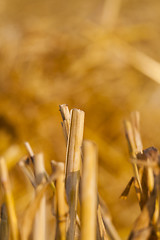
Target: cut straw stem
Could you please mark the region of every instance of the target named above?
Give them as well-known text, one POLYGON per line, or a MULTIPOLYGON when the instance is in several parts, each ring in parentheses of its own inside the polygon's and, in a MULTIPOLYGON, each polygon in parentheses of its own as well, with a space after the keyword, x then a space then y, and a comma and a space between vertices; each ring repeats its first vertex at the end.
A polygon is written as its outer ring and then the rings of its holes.
MULTIPOLYGON (((128 121, 124 121, 124 124, 125 132, 128 143, 130 155, 131 158, 136 158, 136 145, 134 139, 133 131, 131 123, 128 121)), ((136 178, 141 192, 142 192, 142 188, 140 179, 137 165, 136 163, 132 163, 134 174, 136 178)))
POLYGON ((131 115, 131 119, 133 130, 134 136, 136 147, 136 152, 142 152, 143 150, 143 146, 140 133, 140 115, 138 111, 134 111, 136 112, 132 112, 131 115))
POLYGON ((0 176, 2 185, 4 192, 5 201, 8 214, 8 218, 10 230, 11 239, 13 240, 17 240, 19 239, 18 226, 16 214, 15 210, 14 201, 11 190, 10 182, 9 178, 8 171, 4 158, 0 158, 0 176))
POLYGON ((68 106, 65 104, 61 104, 63 105, 59 105, 59 109, 62 117, 63 123, 62 121, 62 125, 64 136, 66 141, 66 145, 67 144, 69 132, 70 126, 70 114, 68 106))
POLYGON ((69 206, 69 223, 70 221, 69 228, 67 234, 67 239, 72 240, 74 239, 76 222, 76 216, 77 206, 78 196, 79 180, 80 176, 81 156, 81 148, 83 139, 84 123, 84 112, 80 110, 74 108, 71 112, 71 121, 70 130, 69 134, 67 147, 66 162, 66 166, 65 177, 66 187, 67 199, 69 206))
POLYGON ((30 142, 24 142, 24 144, 28 153, 32 159, 34 157, 34 153, 29 143, 30 142))
POLYGON ((84 140, 82 149, 83 153, 83 165, 82 172, 81 193, 81 240, 91 239, 94 240, 96 239, 96 226, 97 198, 97 149, 96 144, 90 141, 85 141, 84 140))
POLYGON ((1 207, 1 212, 0 227, 0 239, 4 240, 8 240, 9 238, 9 233, 8 218, 6 206, 4 203, 1 207))
POLYGON ((84 123, 84 112, 78 109, 72 109, 71 112, 71 124, 70 128, 69 139, 67 149, 67 155, 66 174, 66 178, 69 173, 78 171, 80 170, 81 158, 81 148, 83 139, 84 123))
MULTIPOLYGON (((45 240, 46 230, 46 199, 45 195, 44 195, 41 200, 40 205, 35 217, 33 233, 33 240, 45 240)), ((44 183, 45 179, 44 175, 45 171, 44 165, 43 154, 41 153, 34 156, 34 166, 35 176, 37 187, 36 191, 38 191, 42 188, 41 184, 44 183)))
MULTIPOLYGON (((52 160, 52 167, 53 169, 56 163, 57 166, 55 167, 57 167, 62 171, 60 171, 56 181, 56 191, 57 203, 58 221, 60 233, 60 240, 65 240, 66 238, 66 223, 68 211, 68 206, 66 202, 65 188, 65 184, 64 167, 64 163, 53 162, 52 160)), ((54 172, 54 169, 53 170, 54 172)))

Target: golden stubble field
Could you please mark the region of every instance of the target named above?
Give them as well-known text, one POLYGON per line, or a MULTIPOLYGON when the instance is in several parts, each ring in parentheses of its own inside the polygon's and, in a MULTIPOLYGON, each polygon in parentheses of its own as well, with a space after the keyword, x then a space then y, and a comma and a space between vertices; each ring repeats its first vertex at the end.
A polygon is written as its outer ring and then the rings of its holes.
MULTIPOLYGON (((139 213, 139 208, 134 190, 131 193, 126 201, 120 200, 119 197, 133 173, 125 138, 123 120, 129 117, 130 113, 135 110, 140 111, 141 121, 141 131, 144 148, 151 146, 160 147, 159 141, 160 129, 159 97, 160 91, 160 50, 159 46, 160 2, 156 0, 151 1, 147 0, 83 1, 37 1, 15 0, 11 2, 2 0, 0 5, 0 136, 1 142, 0 147, 1 155, 7 159, 11 177, 17 213, 20 215, 29 202, 33 193, 31 186, 15 164, 26 152, 23 143, 28 140, 36 153, 43 151, 46 167, 51 173, 50 160, 65 161, 65 142, 61 126, 61 117, 59 111, 59 104, 67 103, 70 108, 79 108, 85 112, 85 125, 84 138, 94 140, 98 147, 99 162, 98 175, 98 188, 101 195, 109 207, 114 223, 122 238, 126 238, 131 230, 134 221, 139 213)), ((3 198, 0 194, 0 203, 3 198)))

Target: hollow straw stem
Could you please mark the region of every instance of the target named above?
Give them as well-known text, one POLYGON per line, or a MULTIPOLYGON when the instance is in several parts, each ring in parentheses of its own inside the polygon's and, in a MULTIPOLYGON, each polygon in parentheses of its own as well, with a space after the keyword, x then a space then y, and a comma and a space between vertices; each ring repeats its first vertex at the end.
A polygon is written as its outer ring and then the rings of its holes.
POLYGON ((78 171, 80 170, 81 158, 81 148, 83 139, 84 123, 84 112, 78 109, 72 109, 71 112, 71 123, 69 136, 67 150, 67 157, 66 178, 69 173, 78 171))
POLYGON ((8 171, 4 158, 0 158, 0 177, 2 185, 4 192, 4 196, 7 209, 8 217, 9 224, 10 230, 11 239, 14 240, 18 240, 19 238, 18 226, 16 214, 15 210, 14 201, 11 190, 10 182, 9 178, 8 171))
MULTIPOLYGON (((126 137, 128 142, 129 150, 131 158, 136 158, 136 147, 134 139, 133 131, 131 123, 128 121, 124 121, 124 125, 126 137)), ((137 165, 136 163, 132 163, 134 174, 137 180, 141 193, 142 193, 142 188, 140 179, 137 165)))
POLYGON ((2 204, 1 209, 1 213, 0 228, 0 239, 4 240, 8 240, 9 238, 9 233, 8 218, 6 206, 5 204, 2 204))
MULTIPOLYGON (((46 199, 45 195, 44 195, 41 200, 40 205, 35 217, 33 233, 33 240, 44 240, 46 239, 45 234, 46 236, 46 199)), ((34 156, 34 169, 36 182, 37 186, 36 191, 38 191, 42 188, 41 184, 45 182, 45 179, 44 175, 45 171, 44 165, 43 154, 41 153, 34 156)))
MULTIPOLYGON (((71 118, 71 114, 70 114, 68 106, 65 104, 64 104, 59 106, 60 108, 60 110, 63 122, 62 125, 62 127, 64 135, 66 142, 66 146, 68 142, 69 133, 71 118)), ((75 237, 76 239, 76 235, 78 232, 76 231, 80 231, 80 222, 78 214, 76 214, 76 226, 75 237)), ((67 229, 69 225, 69 218, 67 218, 66 223, 67 229)), ((65 169, 65 174, 66 172, 66 167, 65 169)))
POLYGON ((133 130, 134 137, 135 141, 136 148, 136 152, 142 152, 143 150, 143 146, 140 133, 140 115, 138 111, 135 111, 131 113, 131 119, 133 130))
POLYGON ((66 142, 66 146, 67 144, 68 138, 70 126, 70 114, 68 106, 65 104, 61 104, 63 105, 59 105, 59 109, 62 117, 63 123, 62 121, 62 126, 64 135, 66 142))
POLYGON ((66 238, 66 219, 68 212, 68 207, 66 201, 65 189, 65 185, 64 180, 65 180, 64 171, 64 163, 57 163, 62 170, 58 177, 56 181, 56 190, 57 202, 58 218, 60 234, 60 240, 65 240, 66 238))
POLYGON ((96 144, 90 141, 84 141, 82 146, 83 156, 82 178, 81 187, 81 240, 91 239, 94 240, 96 239, 96 226, 97 198, 97 149, 96 144))
POLYGON ((72 111, 71 109, 71 122, 69 135, 68 140, 66 158, 66 166, 65 179, 66 187, 67 199, 69 206, 69 226, 67 234, 67 239, 72 240, 74 239, 76 222, 76 218, 77 206, 78 196, 79 180, 80 176, 81 156, 81 148, 83 139, 84 123, 84 115, 85 115, 83 111, 77 109, 73 109, 72 111))
POLYGON ((29 143, 30 142, 24 142, 24 144, 26 148, 26 149, 28 152, 28 153, 32 159, 34 157, 34 153, 29 143))

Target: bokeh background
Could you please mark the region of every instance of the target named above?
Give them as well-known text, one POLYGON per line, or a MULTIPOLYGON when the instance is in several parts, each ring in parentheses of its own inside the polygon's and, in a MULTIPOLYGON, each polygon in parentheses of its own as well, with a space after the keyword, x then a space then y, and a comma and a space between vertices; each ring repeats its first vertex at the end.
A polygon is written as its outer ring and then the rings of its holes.
POLYGON ((99 178, 98 183, 99 191, 109 208, 115 225, 122 238, 126 238, 139 211, 138 204, 133 190, 126 201, 120 200, 119 196, 132 175, 132 168, 129 162, 129 156, 123 128, 123 120, 129 117, 130 113, 135 110, 141 111, 141 130, 144 148, 151 146, 160 147, 160 96, 160 49, 159 45, 160 33, 160 0, 154 0, 84 0, 70 1, 59 0, 0 0, 0 141, 0 153, 7 159, 10 170, 16 204, 17 212, 22 212, 28 201, 31 188, 25 181, 23 176, 15 166, 15 162, 25 154, 24 141, 29 141, 35 152, 44 152, 46 168, 50 171, 50 160, 65 161, 65 143, 61 127, 61 117, 59 111, 59 104, 67 103, 70 109, 76 107, 85 111, 85 138, 95 141, 99 149, 99 178))

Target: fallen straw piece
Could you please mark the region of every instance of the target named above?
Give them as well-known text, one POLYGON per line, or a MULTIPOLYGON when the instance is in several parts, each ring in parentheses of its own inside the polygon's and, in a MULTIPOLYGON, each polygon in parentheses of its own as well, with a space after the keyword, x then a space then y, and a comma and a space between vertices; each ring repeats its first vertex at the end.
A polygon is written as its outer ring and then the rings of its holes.
POLYGON ((8 215, 9 226, 10 230, 10 235, 12 240, 18 240, 19 238, 18 226, 16 214, 14 205, 14 201, 11 190, 10 182, 9 178, 8 171, 5 160, 1 156, 0 161, 0 178, 2 185, 2 189, 3 187, 5 201, 8 215))
POLYGON ((91 239, 94 240, 96 239, 96 223, 97 203, 97 149, 96 144, 90 141, 84 141, 82 146, 83 156, 82 178, 81 187, 81 240, 91 239))

